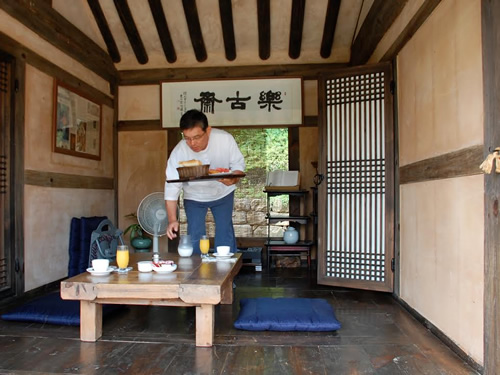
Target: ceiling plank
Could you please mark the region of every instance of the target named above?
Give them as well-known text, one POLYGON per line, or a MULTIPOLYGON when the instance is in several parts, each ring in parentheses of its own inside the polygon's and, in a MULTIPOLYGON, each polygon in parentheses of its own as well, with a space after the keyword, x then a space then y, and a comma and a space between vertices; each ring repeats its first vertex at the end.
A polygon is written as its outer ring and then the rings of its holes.
POLYGON ((141 64, 146 64, 149 59, 131 13, 130 9, 128 5, 127 0, 114 0, 115 6, 122 24, 124 28, 130 43, 138 62, 141 64))
POLYGON ((351 65, 362 65, 366 63, 374 51, 380 41, 389 28, 405 6, 408 0, 374 0, 373 4, 370 9, 351 48, 351 65))
POLYGON ((320 55, 324 58, 330 57, 332 49, 336 27, 341 1, 342 0, 329 0, 328 2, 327 11, 326 15, 321 46, 320 55))
POLYGON ((290 29, 289 46, 289 57, 293 59, 300 57, 303 28, 305 8, 305 0, 293 0, 292 6, 291 19, 290 29))
POLYGON ((270 0, 257 0, 258 22, 259 48, 259 57, 263 60, 267 60, 270 56, 270 43, 271 39, 270 28, 270 0))
POLYGON ((272 76, 301 77, 304 79, 317 79, 319 75, 326 72, 330 72, 347 67, 347 64, 335 63, 329 64, 300 64, 278 65, 239 66, 221 67, 191 68, 177 68, 130 70, 118 72, 120 77, 119 82, 120 85, 136 85, 157 84, 163 80, 190 80, 199 79, 210 80, 222 78, 274 77, 272 76))
POLYGON ((113 62, 117 63, 121 61, 121 57, 117 46, 101 7, 98 0, 87 0, 89 6, 92 12, 102 36, 104 40, 107 47, 108 52, 113 62))
POLYGON ((397 38, 392 45, 387 51, 382 58, 381 61, 389 61, 393 59, 412 37, 420 27, 427 19, 436 7, 442 0, 425 0, 424 2, 401 33, 399 34, 397 38))
POLYGON ((224 44, 225 48, 225 52, 227 60, 231 61, 235 60, 236 56, 236 51, 234 29, 233 17, 231 0, 219 0, 219 7, 222 29, 224 44))
POLYGON ((0 8, 54 46, 103 78, 112 83, 117 78, 117 71, 109 55, 98 45, 90 38, 82 32, 65 18, 49 6, 45 1, 35 0, 18 0, 14 1, 0 1, 0 8))
POLYGON ((207 54, 203 38, 196 4, 196 0, 182 0, 185 15, 192 44, 195 54, 196 58, 198 62, 204 62, 207 58, 207 54))
POLYGON ((177 58, 176 52, 173 43, 166 19, 161 0, 149 0, 149 4, 155 23, 165 56, 168 62, 172 63, 176 62, 177 58))

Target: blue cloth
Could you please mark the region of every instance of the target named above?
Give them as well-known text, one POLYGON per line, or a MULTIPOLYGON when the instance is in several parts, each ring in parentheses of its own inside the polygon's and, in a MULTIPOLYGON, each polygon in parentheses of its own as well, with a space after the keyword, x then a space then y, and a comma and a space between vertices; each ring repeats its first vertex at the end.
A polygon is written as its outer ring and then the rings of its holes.
POLYGON ((197 254, 201 254, 199 247, 199 243, 201 236, 206 234, 206 224, 205 222, 208 209, 209 207, 215 219, 215 247, 224 245, 231 247, 230 251, 234 253, 237 249, 232 217, 234 201, 234 191, 220 199, 209 202, 202 202, 184 199, 184 208, 186 213, 188 225, 188 232, 193 242, 193 253, 197 254))
MULTIPOLYGON (((8 321, 19 321, 45 323, 51 324, 76 326, 80 325, 80 301, 74 300, 62 300, 58 291, 35 299, 16 308, 2 315, 1 318, 8 321)), ((121 305, 103 305, 103 316, 107 315, 121 308, 121 305)))
POLYGON ((257 331, 269 330, 270 331, 334 331, 340 329, 341 325, 336 318, 334 311, 330 304, 324 299, 294 298, 247 298, 240 301, 240 312, 238 318, 234 324, 235 328, 244 330, 257 331))

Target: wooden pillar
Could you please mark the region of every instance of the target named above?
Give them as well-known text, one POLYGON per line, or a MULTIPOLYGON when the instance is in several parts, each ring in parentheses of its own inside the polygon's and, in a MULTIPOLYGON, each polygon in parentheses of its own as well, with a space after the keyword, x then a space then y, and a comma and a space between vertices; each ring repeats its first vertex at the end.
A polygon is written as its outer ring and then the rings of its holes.
MULTIPOLYGON (((500 272, 500 215, 499 211, 500 189, 500 174, 493 172, 489 175, 485 175, 484 182, 485 191, 484 198, 484 235, 485 241, 484 252, 485 271, 484 278, 484 374, 489 375, 497 374, 500 367, 500 286, 499 282, 500 272)), ((500 0, 481 0, 482 32, 483 84, 484 108, 484 153, 485 157, 493 148, 500 147, 500 47, 498 43, 500 39, 500 26, 497 19, 500 12, 500 0)))

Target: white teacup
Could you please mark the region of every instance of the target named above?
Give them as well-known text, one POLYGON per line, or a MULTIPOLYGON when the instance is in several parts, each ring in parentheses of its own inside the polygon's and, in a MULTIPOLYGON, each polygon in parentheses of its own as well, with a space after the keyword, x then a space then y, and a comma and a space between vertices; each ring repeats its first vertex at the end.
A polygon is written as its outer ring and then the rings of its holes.
POLYGON ((109 260, 107 259, 95 259, 93 260, 92 261, 92 266, 95 272, 104 272, 108 270, 109 266, 109 260))
POLYGON ((229 254, 230 252, 230 246, 217 246, 217 254, 223 256, 225 256, 229 254))

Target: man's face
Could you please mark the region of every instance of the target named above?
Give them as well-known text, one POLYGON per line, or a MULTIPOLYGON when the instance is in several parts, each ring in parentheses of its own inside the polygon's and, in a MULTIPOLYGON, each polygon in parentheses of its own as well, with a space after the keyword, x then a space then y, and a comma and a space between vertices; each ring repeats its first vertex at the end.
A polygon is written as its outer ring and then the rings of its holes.
POLYGON ((196 126, 190 129, 183 130, 183 136, 187 144, 194 152, 198 152, 203 151, 207 147, 209 139, 211 128, 209 125, 205 131, 204 131, 201 126, 196 126))

